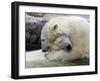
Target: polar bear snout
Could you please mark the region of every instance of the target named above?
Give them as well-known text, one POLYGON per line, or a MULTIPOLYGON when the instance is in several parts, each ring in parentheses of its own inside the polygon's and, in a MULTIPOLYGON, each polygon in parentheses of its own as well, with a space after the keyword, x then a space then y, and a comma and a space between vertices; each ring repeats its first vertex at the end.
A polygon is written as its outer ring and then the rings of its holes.
POLYGON ((68 36, 64 35, 60 36, 55 40, 55 45, 56 45, 60 48, 67 52, 70 52, 72 49, 72 44, 68 36))
POLYGON ((69 44, 64 46, 64 50, 70 52, 72 50, 72 46, 69 44))
POLYGON ((48 50, 42 49, 43 52, 46 52, 48 50))
POLYGON ((44 49, 42 48, 43 53, 44 52, 47 52, 49 48, 49 45, 48 47, 44 49))

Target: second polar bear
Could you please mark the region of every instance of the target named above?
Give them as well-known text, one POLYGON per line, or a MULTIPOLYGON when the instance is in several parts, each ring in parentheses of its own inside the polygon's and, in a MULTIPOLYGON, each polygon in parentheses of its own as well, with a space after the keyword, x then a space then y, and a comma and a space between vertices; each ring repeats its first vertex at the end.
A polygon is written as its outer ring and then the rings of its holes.
POLYGON ((51 20, 45 24, 45 25, 42 30, 41 35, 41 44, 43 52, 47 52, 47 53, 46 57, 51 60, 55 60, 59 59, 64 60, 73 60, 77 59, 82 58, 85 56, 89 56, 89 24, 87 20, 81 17, 73 16, 68 16, 70 17, 65 16, 61 16, 59 17, 51 18, 51 20))

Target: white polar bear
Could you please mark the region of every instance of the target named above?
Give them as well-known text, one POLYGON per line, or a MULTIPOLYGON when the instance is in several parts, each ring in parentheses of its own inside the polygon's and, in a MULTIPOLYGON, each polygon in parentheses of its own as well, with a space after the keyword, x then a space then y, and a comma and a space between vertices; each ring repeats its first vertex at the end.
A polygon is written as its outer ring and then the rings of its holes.
POLYGON ((85 57, 85 56, 89 57, 89 24, 87 20, 81 17, 75 16, 71 16, 67 17, 65 16, 61 16, 59 17, 51 18, 51 20, 50 21, 46 23, 41 32, 41 44, 43 52, 47 52, 46 57, 51 60, 58 60, 56 59, 65 60, 73 60, 85 57))

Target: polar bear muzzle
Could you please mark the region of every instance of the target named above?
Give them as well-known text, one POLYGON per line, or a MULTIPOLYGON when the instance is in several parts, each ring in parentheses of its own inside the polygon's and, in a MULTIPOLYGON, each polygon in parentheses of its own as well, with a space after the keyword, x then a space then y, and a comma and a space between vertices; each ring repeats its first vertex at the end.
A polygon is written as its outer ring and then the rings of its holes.
POLYGON ((47 52, 49 48, 49 46, 46 48, 41 50, 44 52, 47 52))
POLYGON ((67 52, 70 52, 72 49, 72 45, 70 40, 67 35, 61 35, 63 36, 59 36, 55 41, 55 44, 58 46, 62 49, 63 49, 67 52), (61 47, 62 47, 63 48, 61 48, 61 47))
POLYGON ((70 52, 72 50, 72 46, 69 44, 64 46, 64 50, 70 52))

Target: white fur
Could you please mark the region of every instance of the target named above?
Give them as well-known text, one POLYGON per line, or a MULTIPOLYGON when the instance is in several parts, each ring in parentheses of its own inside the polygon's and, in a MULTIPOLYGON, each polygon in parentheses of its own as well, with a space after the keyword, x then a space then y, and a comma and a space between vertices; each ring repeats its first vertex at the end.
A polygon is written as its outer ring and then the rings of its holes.
POLYGON ((41 60, 39 61, 44 60, 46 59, 44 55, 46 54, 41 51, 43 50, 35 50, 37 51, 26 52, 26 62, 34 61, 38 61, 41 60))
POLYGON ((47 23, 46 24, 43 28, 41 34, 41 39, 43 38, 47 39, 45 40, 48 41, 48 45, 52 46, 51 47, 50 51, 49 49, 48 51, 47 58, 51 60, 57 59, 66 60, 72 60, 82 58, 86 56, 90 56, 88 55, 89 53, 89 25, 88 21, 87 21, 83 18, 82 17, 70 16, 69 17, 63 16, 59 16, 61 17, 57 17, 53 18, 47 23), (55 43, 57 40, 56 41, 57 37, 58 37, 64 34, 69 36, 68 37, 72 44, 72 51, 70 52, 66 52, 66 51, 61 48, 63 47, 57 47, 59 46, 55 43), (56 23, 58 26, 58 28, 57 29, 53 31, 53 28, 56 23))

